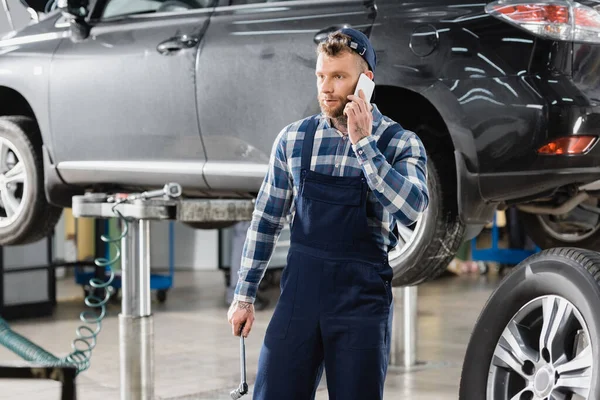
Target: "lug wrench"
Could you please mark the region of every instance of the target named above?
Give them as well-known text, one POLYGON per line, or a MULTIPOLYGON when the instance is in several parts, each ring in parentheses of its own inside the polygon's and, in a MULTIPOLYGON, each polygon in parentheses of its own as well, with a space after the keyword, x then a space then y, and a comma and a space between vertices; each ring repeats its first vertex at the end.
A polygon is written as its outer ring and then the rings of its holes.
POLYGON ((245 345, 244 336, 240 334, 240 355, 241 377, 241 382, 238 388, 234 390, 230 393, 232 400, 240 399, 244 395, 248 393, 248 386, 246 382, 246 373, 245 350, 245 345))
POLYGON ((142 193, 130 195, 127 198, 129 201, 141 199, 145 200, 151 198, 162 197, 175 198, 181 196, 182 191, 181 185, 177 183, 166 183, 162 189, 154 190, 150 191, 146 191, 142 193))

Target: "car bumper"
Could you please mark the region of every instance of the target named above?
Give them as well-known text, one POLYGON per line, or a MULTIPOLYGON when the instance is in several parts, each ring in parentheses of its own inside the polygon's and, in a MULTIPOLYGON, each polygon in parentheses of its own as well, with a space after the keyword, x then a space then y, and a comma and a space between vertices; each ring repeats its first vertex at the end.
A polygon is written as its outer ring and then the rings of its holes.
POLYGON ((569 159, 561 159, 557 157, 553 160, 544 160, 543 164, 553 162, 555 168, 537 169, 522 171, 491 173, 474 173, 468 170, 465 160, 461 153, 455 151, 455 161, 457 166, 458 200, 459 213, 463 222, 467 224, 484 224, 490 222, 498 206, 502 203, 517 203, 545 196, 551 194, 554 190, 568 185, 581 186, 600 180, 600 165, 589 166, 592 161, 588 157, 596 157, 591 154, 580 156, 579 160, 569 159), (561 163, 571 165, 579 163, 588 166, 561 167, 561 163))
POLYGON ((479 175, 479 181, 482 198, 487 202, 517 201, 541 196, 550 192, 557 188, 569 185, 581 186, 585 184, 600 180, 600 167, 544 170, 495 174, 483 174, 479 175))

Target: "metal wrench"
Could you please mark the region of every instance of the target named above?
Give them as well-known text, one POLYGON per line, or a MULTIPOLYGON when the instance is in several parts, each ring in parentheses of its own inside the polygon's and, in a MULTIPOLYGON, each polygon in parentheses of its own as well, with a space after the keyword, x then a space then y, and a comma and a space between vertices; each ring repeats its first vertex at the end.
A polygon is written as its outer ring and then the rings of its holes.
POLYGON ((248 393, 248 386, 246 382, 246 373, 245 350, 245 340, 243 335, 240 335, 240 356, 241 378, 241 382, 238 388, 234 390, 230 393, 232 400, 240 399, 244 395, 248 393))
POLYGON ((175 183, 166 183, 162 189, 147 191, 140 193, 129 195, 127 198, 128 201, 143 199, 144 200, 152 198, 161 197, 175 198, 181 196, 182 192, 181 184, 175 183))

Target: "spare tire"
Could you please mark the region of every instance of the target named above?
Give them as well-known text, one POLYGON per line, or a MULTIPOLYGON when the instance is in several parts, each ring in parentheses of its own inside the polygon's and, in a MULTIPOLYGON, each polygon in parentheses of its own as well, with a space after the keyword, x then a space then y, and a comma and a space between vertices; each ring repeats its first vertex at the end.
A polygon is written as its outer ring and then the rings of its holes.
POLYGON ((459 400, 560 399, 600 399, 600 370, 597 363, 600 337, 600 315, 597 311, 600 307, 600 255, 595 252, 573 248, 555 248, 543 251, 524 260, 501 283, 482 310, 471 335, 464 360, 459 393, 459 400))

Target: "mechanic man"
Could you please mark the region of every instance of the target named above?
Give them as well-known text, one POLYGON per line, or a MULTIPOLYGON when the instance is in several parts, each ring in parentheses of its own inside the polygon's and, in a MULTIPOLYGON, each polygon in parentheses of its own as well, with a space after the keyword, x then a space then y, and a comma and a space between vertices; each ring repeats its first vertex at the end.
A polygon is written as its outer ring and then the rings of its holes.
POLYGON ((393 272, 388 263, 388 251, 396 245, 395 223, 412 225, 429 204, 429 197, 426 185, 426 154, 420 139, 380 112, 375 105, 365 102, 363 93, 358 97, 353 95, 361 72, 374 79, 376 55, 367 37, 355 29, 341 29, 319 45, 316 69, 318 99, 322 113, 290 124, 279 133, 273 147, 268 171, 257 198, 256 206, 244 246, 242 261, 235 296, 227 316, 235 336, 248 336, 254 320, 254 298, 287 214, 292 212, 291 242, 286 266, 282 275, 282 290, 266 333, 260 355, 253 400, 312 399, 325 367, 330 399, 382 400, 389 354, 393 272))

